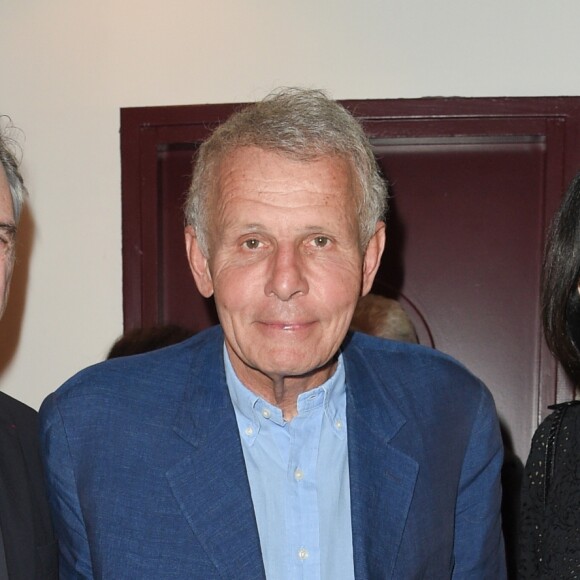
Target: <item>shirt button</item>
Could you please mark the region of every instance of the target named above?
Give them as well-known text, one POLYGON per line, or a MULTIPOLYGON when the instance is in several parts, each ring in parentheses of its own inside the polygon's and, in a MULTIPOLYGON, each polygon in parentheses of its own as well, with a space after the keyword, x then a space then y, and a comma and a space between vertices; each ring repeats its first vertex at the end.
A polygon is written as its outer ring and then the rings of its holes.
POLYGON ((253 427, 252 426, 248 426, 245 430, 245 434, 249 437, 253 435, 254 431, 253 427))
POLYGON ((296 468, 294 472, 294 476, 296 481, 300 481, 302 480, 304 476, 303 472, 300 468, 296 468))
POLYGON ((265 407, 262 411, 262 416, 267 419, 269 419, 271 415, 271 412, 266 408, 265 407))
POLYGON ((300 560, 305 560, 309 557, 309 553, 307 549, 303 548, 301 548, 298 552, 298 556, 300 560))
POLYGON ((336 428, 340 430, 341 429, 343 428, 343 424, 342 420, 338 419, 335 422, 335 424, 336 428))

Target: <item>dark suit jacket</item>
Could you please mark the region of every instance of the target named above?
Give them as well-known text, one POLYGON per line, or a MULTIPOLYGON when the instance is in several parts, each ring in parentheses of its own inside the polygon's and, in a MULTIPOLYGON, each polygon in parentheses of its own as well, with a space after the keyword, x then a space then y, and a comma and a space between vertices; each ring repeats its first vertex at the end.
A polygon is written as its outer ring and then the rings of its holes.
MULTIPOLYGON (((45 401, 41 409, 42 439, 49 482, 49 495, 61 548, 62 578, 250 580, 264 578, 260 544, 235 415, 227 389, 222 353, 223 335, 219 326, 178 345, 149 354, 107 361, 79 373, 45 401)), ((505 577, 503 546, 500 527, 500 472, 502 461, 502 445, 492 398, 486 388, 455 361, 431 349, 354 335, 343 344, 347 389, 347 418, 354 564, 357 579, 501 579, 505 577)))
POLYGON ((49 580, 58 578, 57 559, 57 547, 51 525, 38 446, 38 433, 37 412, 3 393, 0 393, 0 522, 4 543, 7 567, 10 580, 49 580))

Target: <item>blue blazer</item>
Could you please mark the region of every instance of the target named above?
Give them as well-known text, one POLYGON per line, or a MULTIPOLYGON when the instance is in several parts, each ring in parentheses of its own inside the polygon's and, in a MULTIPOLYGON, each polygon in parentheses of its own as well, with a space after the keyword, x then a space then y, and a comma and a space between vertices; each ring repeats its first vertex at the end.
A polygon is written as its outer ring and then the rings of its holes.
MULTIPOLYGON (((217 326, 175 346, 143 355, 107 361, 80 372, 47 398, 41 409, 41 439, 61 557, 61 578, 251 580, 265 578, 258 533, 235 415, 227 389, 222 353, 224 335, 217 326)), ((502 445, 493 400, 487 389, 458 363, 435 350, 350 334, 343 345, 347 390, 347 416, 354 566, 357 579, 505 579, 504 554, 500 523, 502 445)))

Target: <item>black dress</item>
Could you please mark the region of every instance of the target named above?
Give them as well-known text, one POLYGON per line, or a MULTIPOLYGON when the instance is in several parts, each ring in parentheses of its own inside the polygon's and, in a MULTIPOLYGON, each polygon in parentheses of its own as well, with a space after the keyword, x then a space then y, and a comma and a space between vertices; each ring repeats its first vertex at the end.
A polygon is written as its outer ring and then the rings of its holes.
POLYGON ((534 434, 530 454, 526 464, 522 489, 522 498, 520 520, 518 573, 521 580, 547 579, 552 580, 580 578, 580 401, 573 401, 552 406, 553 413, 545 419, 534 434))

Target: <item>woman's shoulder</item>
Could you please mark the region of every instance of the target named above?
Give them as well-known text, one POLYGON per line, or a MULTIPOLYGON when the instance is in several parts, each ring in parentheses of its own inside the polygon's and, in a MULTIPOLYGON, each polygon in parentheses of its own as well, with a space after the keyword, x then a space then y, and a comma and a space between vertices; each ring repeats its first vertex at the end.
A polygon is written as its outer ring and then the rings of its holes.
POLYGON ((570 434, 576 432, 575 426, 580 420, 580 401, 574 400, 553 405, 548 408, 553 412, 545 418, 539 426, 534 435, 532 442, 532 450, 537 446, 543 447, 556 444, 559 440, 561 435, 564 433, 566 441, 569 438, 570 434))
POLYGON ((534 434, 522 484, 522 492, 520 517, 519 562, 518 567, 522 578, 570 578, 572 571, 577 571, 580 566, 580 535, 576 532, 580 525, 580 484, 578 467, 580 463, 580 401, 572 401, 551 406, 552 412, 540 425, 534 434))
POLYGON ((552 413, 545 418, 536 431, 533 437, 528 464, 536 464, 532 470, 542 478, 542 484, 546 489, 546 495, 550 487, 551 480, 557 470, 558 465, 565 461, 580 461, 576 440, 580 437, 580 401, 569 401, 550 406, 552 413))

